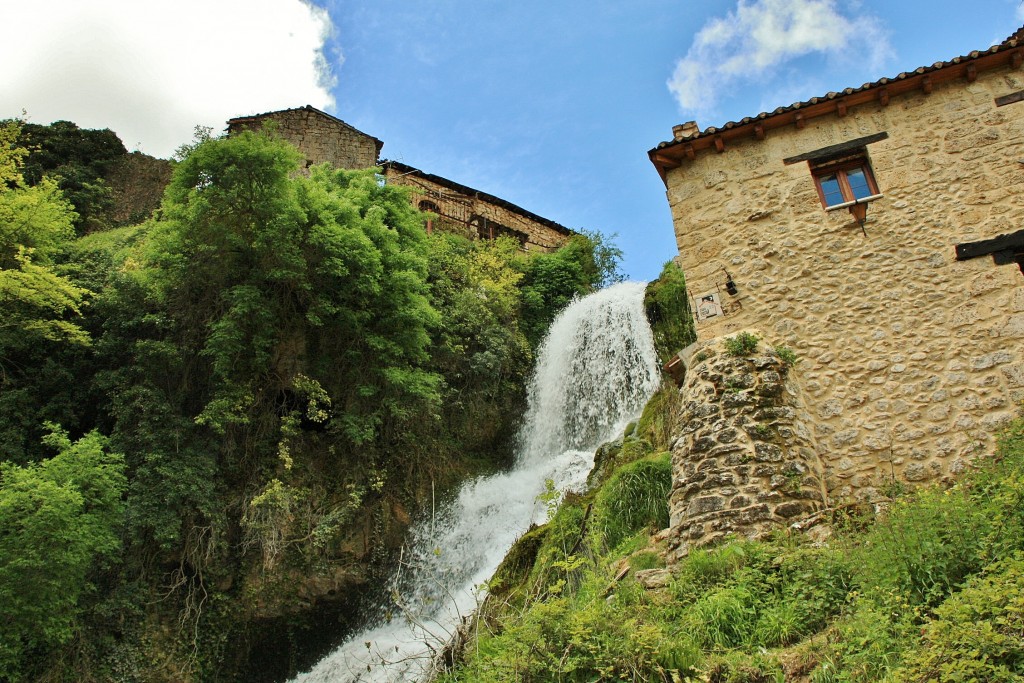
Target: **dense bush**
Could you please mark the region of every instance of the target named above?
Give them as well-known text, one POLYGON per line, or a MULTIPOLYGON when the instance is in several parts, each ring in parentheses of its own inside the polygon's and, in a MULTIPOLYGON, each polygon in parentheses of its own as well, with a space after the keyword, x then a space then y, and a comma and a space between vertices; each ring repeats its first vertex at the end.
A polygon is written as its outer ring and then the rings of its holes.
POLYGON ((0 462, 0 601, 4 606, 4 617, 0 621, 0 679, 16 681, 24 676, 26 655, 67 643, 75 635, 79 614, 100 570, 117 555, 121 545, 122 500, 125 484, 122 455, 108 453, 106 439, 93 432, 74 443, 56 427, 47 439, 47 444, 59 452, 45 462, 25 467, 0 462))
POLYGON ((80 233, 100 229, 107 226, 109 212, 113 203, 111 190, 106 178, 114 163, 128 153, 118 136, 108 129, 97 130, 80 128, 74 123, 67 121, 57 121, 46 126, 29 123, 20 123, 19 145, 28 151, 24 166, 25 181, 30 186, 37 186, 45 177, 55 180, 63 195, 74 206, 76 213, 75 224, 80 233))
POLYGON ((903 680, 924 682, 938 680, 955 682, 984 681, 991 683, 1019 681, 1024 674, 1024 591, 1024 556, 1019 555, 990 565, 983 574, 971 578, 962 590, 935 609, 935 617, 922 629, 922 646, 907 653, 905 670, 900 673, 903 680))

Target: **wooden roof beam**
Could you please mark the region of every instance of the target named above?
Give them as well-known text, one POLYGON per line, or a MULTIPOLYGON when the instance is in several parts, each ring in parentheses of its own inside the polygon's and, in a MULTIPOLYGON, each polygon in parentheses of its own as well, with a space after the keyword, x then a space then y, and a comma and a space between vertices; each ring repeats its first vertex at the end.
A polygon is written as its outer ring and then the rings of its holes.
POLYGON ((663 154, 653 154, 652 160, 657 164, 666 169, 674 169, 679 167, 683 164, 680 160, 671 158, 663 154))

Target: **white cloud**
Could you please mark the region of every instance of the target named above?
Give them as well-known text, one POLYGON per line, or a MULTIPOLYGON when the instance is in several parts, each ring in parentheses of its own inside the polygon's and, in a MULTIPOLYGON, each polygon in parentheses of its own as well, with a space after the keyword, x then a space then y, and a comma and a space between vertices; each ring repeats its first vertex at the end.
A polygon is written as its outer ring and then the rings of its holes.
POLYGON ((668 85, 683 110, 692 113, 711 111, 723 92, 744 83, 763 84, 771 79, 777 69, 793 59, 813 53, 865 62, 876 68, 890 52, 889 44, 877 21, 868 15, 846 16, 839 11, 834 0, 739 0, 737 7, 723 18, 712 19, 697 33, 687 55, 677 63, 668 85))
POLYGON ((3 66, 4 87, 0 89, 0 118, 18 116, 26 109, 30 121, 43 124, 64 118, 87 128, 112 128, 130 149, 137 146, 151 155, 167 157, 180 145, 191 140, 195 125, 205 125, 221 131, 227 118, 308 104, 320 108, 333 107, 334 76, 323 49, 334 28, 326 11, 301 0, 176 0, 170 3, 135 0, 38 0, 8 4, 0 30, 0 62, 3 66))

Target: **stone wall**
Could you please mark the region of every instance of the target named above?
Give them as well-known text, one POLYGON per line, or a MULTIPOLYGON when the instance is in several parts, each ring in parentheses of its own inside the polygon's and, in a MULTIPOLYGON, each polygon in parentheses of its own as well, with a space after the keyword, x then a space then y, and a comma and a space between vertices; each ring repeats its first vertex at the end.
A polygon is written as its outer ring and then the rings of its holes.
POLYGON ((430 227, 460 234, 473 239, 489 239, 504 235, 518 239, 525 250, 551 251, 565 244, 573 232, 566 228, 498 198, 401 164, 385 165, 387 183, 409 187, 412 191, 412 202, 414 206, 437 214, 430 227))
POLYGON ((306 167, 327 162, 336 168, 353 169, 371 168, 377 165, 381 142, 336 118, 309 106, 286 110, 248 117, 240 117, 228 121, 228 134, 232 135, 244 130, 258 130, 269 124, 273 126, 277 135, 300 149, 306 158, 306 167))
POLYGON ((115 225, 134 224, 146 220, 161 203, 164 192, 170 181, 174 166, 171 161, 155 158, 137 151, 121 157, 106 178, 111 188, 113 204, 110 217, 115 225))
MULTIPOLYGON (((822 484, 822 467, 817 455, 809 416, 793 369, 773 349, 761 343, 751 355, 733 355, 727 350, 724 338, 699 343, 692 349, 681 393, 681 406, 673 433, 678 435, 672 446, 673 480, 670 502, 670 551, 676 556, 687 553, 689 548, 711 543, 731 533, 754 538, 820 509, 827 497, 822 484)), ((746 331, 760 339, 759 331, 746 331)))
POLYGON ((1004 66, 966 78, 936 83, 929 94, 920 89, 882 101, 878 99, 796 125, 729 142, 720 154, 711 149, 667 172, 666 181, 680 255, 691 295, 716 292, 725 306, 725 315, 698 324, 699 339, 709 339, 752 326, 761 328, 772 342, 790 345, 801 358, 800 375, 828 488, 835 498, 871 497, 884 481, 929 482, 961 471, 972 457, 991 448, 995 432, 1013 417, 1024 394, 1024 277, 1016 264, 996 266, 990 256, 955 262, 954 246, 1021 230, 1024 219, 1024 102, 997 107, 993 99, 1024 88, 1024 77, 1018 67, 1004 66), (846 210, 823 210, 807 163, 784 164, 782 159, 884 132, 888 137, 866 146, 882 198, 871 203, 863 229, 846 210), (735 297, 725 291, 728 275, 736 285, 735 297))

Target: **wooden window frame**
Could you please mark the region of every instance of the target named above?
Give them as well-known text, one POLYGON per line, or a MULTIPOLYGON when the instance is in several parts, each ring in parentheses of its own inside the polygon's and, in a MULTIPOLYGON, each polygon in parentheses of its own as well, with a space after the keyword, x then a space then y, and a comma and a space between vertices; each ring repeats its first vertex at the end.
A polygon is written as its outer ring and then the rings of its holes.
POLYGON ((873 201, 881 197, 874 174, 866 154, 860 154, 855 157, 830 162, 815 164, 811 161, 811 171, 817 193, 823 208, 829 211, 850 207, 857 204, 873 201), (849 171, 862 170, 868 185, 870 195, 860 198, 855 197, 847 176, 849 171), (835 175, 841 192, 843 201, 828 205, 822 186, 822 177, 835 175))

